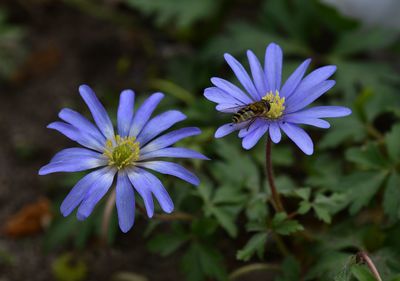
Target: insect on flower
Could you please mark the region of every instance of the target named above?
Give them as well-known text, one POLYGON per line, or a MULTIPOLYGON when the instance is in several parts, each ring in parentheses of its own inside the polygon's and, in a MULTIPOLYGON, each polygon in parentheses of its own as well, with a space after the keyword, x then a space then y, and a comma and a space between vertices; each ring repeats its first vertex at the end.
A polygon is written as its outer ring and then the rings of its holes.
POLYGON ((164 96, 161 92, 153 94, 134 112, 134 91, 126 90, 121 93, 117 116, 117 134, 114 133, 114 128, 106 111, 90 87, 83 85, 79 87, 80 94, 90 109, 96 125, 77 112, 70 109, 62 109, 58 116, 65 122, 56 121, 47 126, 56 130, 86 148, 67 148, 57 153, 48 164, 40 169, 39 174, 43 175, 56 172, 74 172, 97 168, 88 174, 79 181, 64 200, 60 208, 63 215, 67 216, 78 206, 77 216, 78 220, 84 220, 91 214, 95 206, 109 190, 116 175, 116 204, 118 215, 119 225, 122 231, 126 232, 133 226, 135 213, 135 191, 142 197, 148 216, 152 217, 154 213, 153 194, 164 212, 171 213, 174 207, 172 200, 160 180, 151 173, 147 169, 161 173, 175 176, 194 185, 199 185, 199 179, 192 173, 180 165, 170 162, 157 160, 160 158, 167 157, 209 159, 203 155, 193 150, 170 146, 186 137, 201 134, 200 130, 194 126, 163 133, 178 122, 187 118, 181 112, 174 110, 167 111, 150 119, 153 112, 164 96))
POLYGON ((238 129, 243 148, 250 149, 255 146, 261 137, 268 132, 271 139, 275 144, 281 141, 281 129, 304 153, 309 155, 313 153, 313 142, 309 136, 298 124, 303 124, 323 128, 329 128, 330 124, 321 118, 342 117, 351 114, 351 110, 341 106, 319 106, 306 108, 335 85, 335 80, 327 80, 336 70, 336 66, 331 65, 319 68, 304 77, 311 60, 307 59, 291 74, 285 83, 281 87, 282 63, 282 50, 277 44, 272 43, 267 46, 266 50, 264 68, 251 50, 247 52, 252 78, 238 61, 229 54, 224 55, 225 59, 242 85, 245 91, 228 81, 223 79, 214 77, 210 80, 215 86, 205 89, 204 95, 208 100, 217 103, 216 109, 221 112, 233 114, 232 122, 219 127, 215 134, 216 138, 223 137, 238 129))

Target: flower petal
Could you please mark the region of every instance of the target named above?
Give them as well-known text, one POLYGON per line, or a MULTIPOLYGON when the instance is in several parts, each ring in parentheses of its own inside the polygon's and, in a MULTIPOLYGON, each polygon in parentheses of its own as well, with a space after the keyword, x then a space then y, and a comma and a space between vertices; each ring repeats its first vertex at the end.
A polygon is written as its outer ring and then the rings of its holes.
POLYGON ((127 171, 128 176, 130 181, 143 200, 148 217, 151 218, 154 214, 154 204, 151 192, 151 182, 149 182, 148 178, 143 175, 143 173, 139 172, 143 169, 136 168, 135 169, 131 169, 127 171))
POLYGON ((235 74, 238 79, 245 89, 255 101, 259 99, 259 95, 252 81, 247 72, 239 61, 237 61, 234 57, 227 53, 223 55, 226 61, 229 65, 235 74))
POLYGON ((131 183, 128 177, 125 172, 119 171, 116 186, 116 204, 118 216, 119 226, 121 230, 125 233, 129 231, 132 227, 134 223, 135 215, 135 197, 133 188, 131 183))
POLYGON ((137 168, 135 168, 135 172, 141 176, 143 181, 143 185, 154 194, 154 195, 159 203, 163 211, 167 213, 171 213, 173 211, 174 207, 174 206, 173 202, 168 193, 161 182, 157 177, 143 169, 137 168))
POLYGON ((293 94, 300 83, 308 67, 311 62, 311 59, 307 59, 294 71, 286 81, 282 88, 280 92, 280 96, 286 98, 286 99, 292 95, 293 94))
POLYGON ((74 141, 75 141, 83 146, 102 152, 104 149, 104 145, 99 140, 88 134, 79 130, 73 126, 64 122, 56 121, 57 122, 50 123, 47 127, 47 128, 56 130, 63 134, 67 137, 74 141))
POLYGON ((110 171, 110 167, 106 167, 101 169, 96 170, 88 174, 80 180, 79 180, 66 197, 63 201, 60 207, 60 210, 63 216, 68 216, 82 201, 85 197, 88 191, 94 182, 99 178, 110 171))
POLYGON ((266 47, 265 62, 264 71, 265 71, 267 83, 267 87, 268 91, 272 91, 274 94, 277 89, 279 91, 280 87, 282 72, 282 63, 283 57, 281 48, 275 43, 271 43, 266 47))
POLYGON ((117 169, 111 168, 96 179, 96 180, 91 186, 85 197, 85 198, 81 204, 78 209, 77 216, 78 220, 83 220, 87 218, 92 212, 95 206, 102 198, 107 192, 112 184, 114 176, 117 169))
POLYGON ((352 112, 350 108, 339 106, 317 106, 315 107, 309 108, 295 113, 296 115, 299 114, 304 117, 324 118, 337 117, 341 117, 350 115, 352 112))
POLYGON ((257 129, 261 126, 263 126, 266 122, 264 119, 258 118, 253 121, 255 122, 251 121, 247 123, 248 125, 239 131, 239 132, 238 136, 241 138, 245 137, 247 135, 253 131, 253 130, 257 129))
POLYGON ((107 139, 114 139, 114 132, 113 125, 105 109, 98 99, 94 92, 89 86, 85 85, 81 85, 79 88, 79 92, 90 110, 94 120, 100 130, 107 139))
POLYGON ((78 161, 77 158, 82 157, 91 157, 93 158, 102 160, 103 159, 107 159, 103 154, 87 149, 79 147, 75 147, 77 148, 70 148, 64 149, 60 151, 54 155, 50 162, 54 162, 63 161, 71 159, 78 161))
POLYGON ((328 66, 321 67, 313 71, 304 78, 292 94, 286 101, 288 102, 286 103, 292 103, 292 99, 297 101, 301 100, 303 96, 310 92, 310 90, 321 84, 323 82, 327 80, 336 70, 336 66, 332 65, 328 65, 328 66))
POLYGON ((309 155, 313 154, 313 143, 311 139, 307 133, 301 128, 296 125, 284 122, 282 122, 281 124, 280 122, 280 127, 291 140, 306 154, 309 155))
POLYGON ((227 123, 229 124, 225 124, 219 127, 215 133, 214 137, 217 138, 221 138, 233 132, 234 131, 238 130, 240 126, 239 124, 227 123))
POLYGON ((266 122, 265 124, 261 126, 254 130, 243 138, 242 143, 242 147, 248 150, 255 146, 261 137, 267 132, 269 126, 266 122))
POLYGON ((322 82, 306 92, 303 92, 303 94, 300 94, 300 91, 296 93, 296 97, 294 97, 287 103, 287 107, 285 111, 286 114, 295 112, 305 107, 310 104, 317 99, 322 95, 325 93, 335 85, 335 81, 331 80, 327 80, 322 82))
POLYGON ((188 127, 180 129, 173 131, 172 131, 157 138, 153 140, 144 146, 140 151, 143 154, 153 151, 161 149, 169 146, 175 143, 184 138, 200 134, 201 132, 200 128, 194 127, 188 127))
POLYGON ((330 123, 322 119, 311 117, 305 117, 300 115, 294 114, 293 115, 287 116, 285 116, 285 121, 290 123, 297 124, 302 124, 314 126, 320 128, 324 128, 326 129, 330 127, 330 123))
POLYGON ((251 50, 247 50, 247 55, 252 75, 255 87, 256 87, 258 94, 257 100, 259 100, 266 94, 267 90, 265 79, 265 75, 262 67, 260 62, 253 52, 251 50))
POLYGON ((215 78, 211 78, 211 82, 217 87, 224 91, 226 93, 232 96, 243 103, 244 104, 248 104, 253 102, 251 98, 240 89, 240 88, 228 81, 223 79, 214 77, 215 78))
POLYGON ((139 134, 150 118, 151 115, 159 103, 163 98, 164 94, 158 92, 153 94, 143 102, 143 104, 139 107, 134 116, 132 122, 131 127, 129 132, 129 136, 135 136, 135 137, 139 134))
POLYGON ((122 137, 124 137, 128 136, 134 112, 134 105, 135 93, 131 90, 125 90, 121 92, 120 97, 118 110, 117 115, 118 134, 122 137))
POLYGON ((158 172, 164 174, 175 176, 196 186, 200 183, 198 177, 188 170, 180 165, 179 165, 175 163, 163 161, 150 161, 146 162, 139 162, 135 165, 142 167, 150 169, 158 172))
POLYGON ((150 120, 145 126, 139 134, 136 140, 143 146, 159 134, 173 126, 176 123, 186 119, 186 116, 182 113, 178 111, 174 110, 170 110, 158 115, 150 120))
POLYGON ((82 132, 84 132, 92 136, 102 143, 103 144, 104 144, 106 140, 104 136, 98 129, 95 125, 79 113, 73 110, 66 108, 65 108, 60 111, 58 116, 63 120, 68 123, 70 124, 82 132))
POLYGON ((271 122, 270 125, 269 129, 269 133, 271 140, 275 143, 279 143, 281 139, 281 132, 279 126, 277 122, 271 122))
POLYGON ((233 96, 227 93, 221 89, 217 87, 208 87, 210 88, 206 88, 204 92, 204 96, 209 100, 216 103, 226 103, 240 105, 244 105, 244 103, 233 96))
POLYGON ((198 159, 209 160, 209 158, 196 151, 189 149, 177 147, 167 147, 169 148, 165 148, 146 153, 140 156, 140 161, 159 157, 165 157, 184 158, 193 158, 198 159))

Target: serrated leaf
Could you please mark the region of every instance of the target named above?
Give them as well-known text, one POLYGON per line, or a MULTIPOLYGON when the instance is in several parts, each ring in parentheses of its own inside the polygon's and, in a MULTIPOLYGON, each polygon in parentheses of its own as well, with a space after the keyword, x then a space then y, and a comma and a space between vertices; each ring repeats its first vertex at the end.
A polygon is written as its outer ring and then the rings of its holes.
POLYGON ((383 205, 385 214, 387 214, 391 220, 394 220, 399 219, 400 215, 400 179, 399 175, 395 172, 392 172, 386 184, 386 188, 384 194, 383 205))
POLYGON ((290 234, 295 232, 304 230, 304 227, 296 220, 291 220, 287 219, 287 215, 284 213, 277 213, 274 217, 272 221, 272 225, 271 226, 274 231, 279 234, 284 235, 290 235, 290 234))
POLYGON ((236 237, 238 232, 237 227, 235 223, 237 212, 228 206, 214 206, 210 207, 210 210, 224 229, 228 232, 231 237, 236 237))
POLYGON ((217 188, 214 194, 212 201, 215 204, 234 204, 243 202, 245 200, 246 196, 236 189, 231 186, 224 186, 220 188, 217 188))
POLYGON ((309 188, 296 188, 294 192, 297 196, 306 201, 308 201, 310 197, 311 193, 311 189, 309 188))
POLYGON ((322 206, 314 205, 313 208, 318 218, 326 223, 331 223, 331 216, 329 212, 326 208, 322 206))
POLYGON ((254 235, 249 240, 244 247, 244 248, 238 251, 236 257, 240 260, 247 261, 257 252, 261 253, 261 256, 264 251, 266 240, 267 242, 268 235, 266 232, 262 232, 254 235))
POLYGON ((189 237, 186 234, 182 233, 175 233, 171 234, 159 234, 152 238, 147 244, 148 247, 150 251, 160 254, 162 256, 167 256, 173 253, 187 241, 189 237))
POLYGON ((400 162, 400 147, 399 143, 400 139, 400 124, 396 124, 398 125, 393 126, 390 132, 385 135, 385 142, 386 146, 389 156, 394 163, 396 163, 400 162))
POLYGON ((381 169, 387 167, 388 164, 386 160, 379 149, 378 145, 370 143, 360 148, 351 148, 346 151, 346 156, 347 160, 351 161, 359 165, 368 169, 381 169))
POLYGON ((349 195, 349 199, 351 203, 350 209, 350 213, 353 214, 357 213, 360 209, 368 204, 372 198, 377 192, 386 176, 386 172, 357 172, 348 177, 344 180, 343 185, 344 189, 348 189, 349 195))
POLYGON ((363 265, 353 265, 351 269, 351 271, 355 278, 359 281, 376 281, 376 278, 375 278, 367 267, 363 265))
POLYGON ((300 214, 305 214, 312 208, 312 204, 310 202, 306 201, 301 201, 299 205, 299 207, 297 211, 300 214))

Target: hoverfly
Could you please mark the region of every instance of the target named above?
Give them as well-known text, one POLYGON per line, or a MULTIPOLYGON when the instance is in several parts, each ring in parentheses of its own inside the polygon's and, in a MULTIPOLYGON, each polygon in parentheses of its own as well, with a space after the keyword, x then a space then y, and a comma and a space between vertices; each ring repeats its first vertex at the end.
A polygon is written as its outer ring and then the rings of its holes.
POLYGON ((269 112, 271 108, 271 105, 269 101, 264 100, 260 100, 260 101, 255 102, 244 106, 234 114, 232 118, 232 122, 233 124, 237 124, 245 122, 250 121, 250 124, 253 123, 256 118, 259 117, 265 116, 265 114, 269 112))

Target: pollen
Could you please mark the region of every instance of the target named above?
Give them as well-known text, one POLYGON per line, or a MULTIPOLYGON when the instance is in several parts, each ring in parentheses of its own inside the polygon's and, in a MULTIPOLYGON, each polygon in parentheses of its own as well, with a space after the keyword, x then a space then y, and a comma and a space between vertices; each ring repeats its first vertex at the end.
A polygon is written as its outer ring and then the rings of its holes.
POLYGON ((276 91, 274 96, 272 90, 265 95, 262 99, 269 102, 270 104, 270 109, 266 114, 265 112, 265 117, 271 119, 277 119, 281 117, 282 116, 285 109, 284 102, 285 104, 285 97, 280 97, 278 91, 276 91))
POLYGON ((140 151, 140 146, 139 142, 137 142, 135 137, 122 137, 116 134, 115 142, 109 139, 106 141, 104 153, 103 153, 108 159, 108 165, 116 167, 119 170, 127 167, 134 164, 134 162, 138 160, 140 151))

